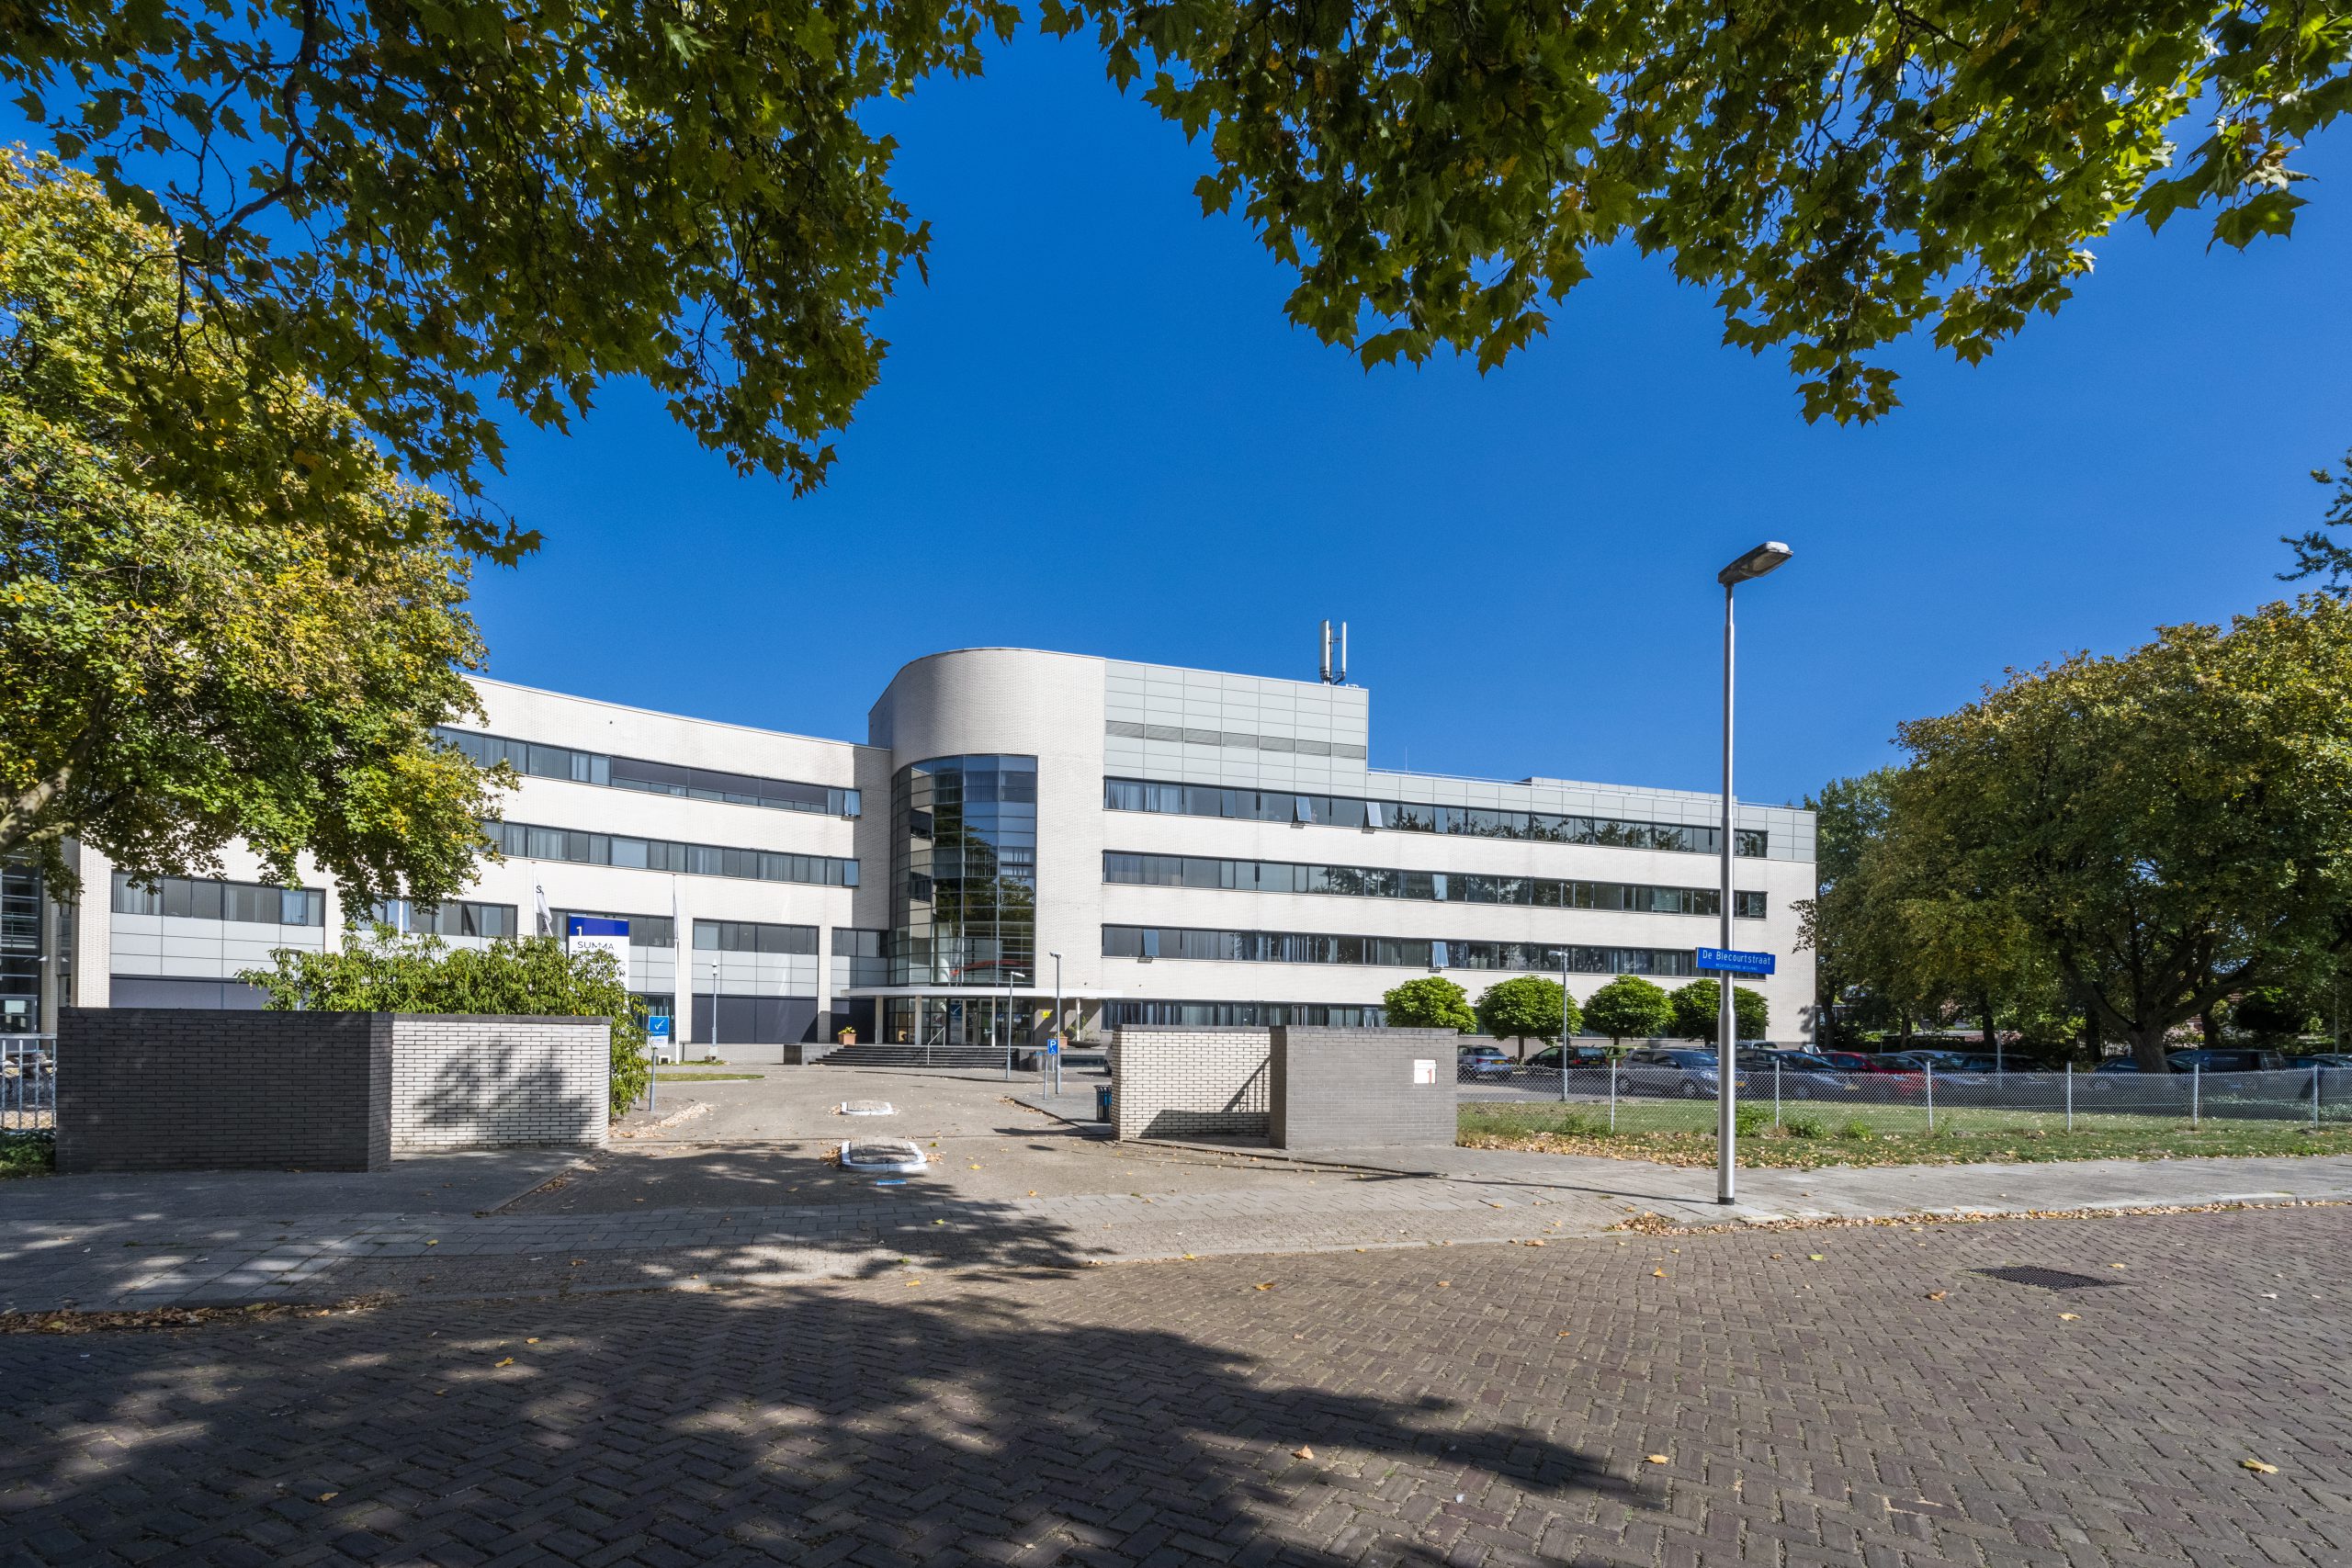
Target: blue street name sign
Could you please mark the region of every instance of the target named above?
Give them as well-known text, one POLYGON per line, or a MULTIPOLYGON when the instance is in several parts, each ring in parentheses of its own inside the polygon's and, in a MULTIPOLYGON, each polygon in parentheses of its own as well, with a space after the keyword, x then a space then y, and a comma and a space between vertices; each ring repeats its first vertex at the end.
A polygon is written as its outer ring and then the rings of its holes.
POLYGON ((1701 947, 1696 950, 1696 966, 1699 970, 1754 976, 1768 976, 1775 973, 1775 955, 1763 952, 1701 947))

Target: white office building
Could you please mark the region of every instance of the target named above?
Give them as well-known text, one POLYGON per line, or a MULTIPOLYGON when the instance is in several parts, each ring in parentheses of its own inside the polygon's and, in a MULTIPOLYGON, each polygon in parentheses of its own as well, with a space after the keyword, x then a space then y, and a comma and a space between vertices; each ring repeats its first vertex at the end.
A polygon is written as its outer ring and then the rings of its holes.
MULTIPOLYGON (((467 943, 589 919, 625 922, 629 985, 688 1042, 723 1045, 830 1040, 846 1024, 863 1040, 978 1045, 1034 1038, 1058 987, 1090 1033, 1121 1023, 1374 1022, 1383 993, 1404 979, 1442 972, 1472 994, 1513 974, 1566 975, 1577 997, 1627 972, 1673 987, 1696 974, 1695 949, 1718 943, 1718 798, 1706 794, 1532 778, 1503 782, 1370 768, 1371 693, 1358 686, 1219 673, 1025 649, 976 648, 909 663, 872 706, 865 742, 817 739, 653 712, 482 680, 483 724, 451 738, 481 761, 507 760, 521 779, 492 829, 504 853, 462 898, 432 909, 347 910, 322 878, 293 890, 263 886, 250 859, 232 863, 229 879, 136 887, 85 849, 81 904, 41 911, 38 956, 0 978, 16 1027, 47 1028, 48 1004, 254 1006, 259 997, 234 977, 280 946, 322 947, 351 921, 378 917, 467 943)), ((1761 981, 1778 1041, 1810 1038, 1815 973, 1792 907, 1814 890, 1814 818, 1803 809, 1741 806, 1736 821, 1735 946, 1777 953, 1778 974, 1761 981)))

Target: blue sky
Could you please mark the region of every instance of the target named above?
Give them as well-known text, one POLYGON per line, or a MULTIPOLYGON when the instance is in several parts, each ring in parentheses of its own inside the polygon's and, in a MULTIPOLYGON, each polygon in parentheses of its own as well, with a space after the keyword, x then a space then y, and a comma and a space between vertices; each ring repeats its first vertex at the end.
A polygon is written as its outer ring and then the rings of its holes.
POLYGON ((519 571, 482 573, 476 603, 499 678, 806 733, 862 739, 865 707, 901 662, 939 648, 1005 643, 1311 679, 1317 619, 1351 623, 1354 680, 1373 690, 1374 764, 1511 779, 1532 773, 1707 789, 1716 771, 1718 564, 1763 536, 1787 539, 1798 558, 1742 595, 1742 795, 1779 801, 1890 759, 1897 721, 1956 705, 2004 672, 2081 648, 2120 651, 2162 623, 2222 617, 2282 594, 2280 534, 2312 525, 2324 498, 2306 472, 2352 446, 2352 222, 2344 135, 2306 153, 2312 198, 2291 242, 2210 254, 2194 219, 2108 241, 2076 300, 1974 369, 1906 352, 1902 411, 1870 429, 1804 424, 1784 365, 1724 348, 1708 299, 1632 253, 1609 254, 1534 348, 1486 378, 1456 361, 1366 372, 1283 319, 1285 278, 1238 219, 1203 220, 1190 193, 1203 157, 1140 103, 1114 93, 1088 46, 1028 39, 999 54, 982 81, 932 84, 891 113, 901 194, 935 229, 928 287, 912 278, 882 321, 893 350, 825 491, 802 501, 769 479, 741 479, 675 429, 640 388, 614 385, 569 438, 510 423, 514 452, 494 495, 548 541, 519 571))

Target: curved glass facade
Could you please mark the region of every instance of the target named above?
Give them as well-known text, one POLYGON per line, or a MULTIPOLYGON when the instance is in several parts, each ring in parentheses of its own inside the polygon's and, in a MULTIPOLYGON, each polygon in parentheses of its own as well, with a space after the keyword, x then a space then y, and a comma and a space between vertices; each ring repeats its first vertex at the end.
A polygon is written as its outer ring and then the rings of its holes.
POLYGON ((927 760, 899 770, 892 785, 892 932, 889 961, 892 985, 1035 987, 1037 761, 1032 756, 974 755, 927 760))

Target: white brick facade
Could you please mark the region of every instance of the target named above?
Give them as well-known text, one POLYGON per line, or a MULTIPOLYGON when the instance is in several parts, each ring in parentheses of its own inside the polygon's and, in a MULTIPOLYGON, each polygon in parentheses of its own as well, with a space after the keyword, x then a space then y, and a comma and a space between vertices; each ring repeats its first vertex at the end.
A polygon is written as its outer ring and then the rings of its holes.
POLYGON ((391 1147, 394 1155, 437 1148, 526 1145, 604 1145, 609 1115, 609 1026, 602 1020, 400 1014, 392 1019, 391 1147))
POLYGON ((1204 1134, 1264 1134, 1269 1122, 1271 1031, 1264 1029, 1203 1030, 1138 1027, 1117 1031, 1113 1048, 1115 1122, 1119 1138, 1185 1137, 1204 1134))

